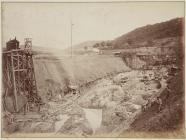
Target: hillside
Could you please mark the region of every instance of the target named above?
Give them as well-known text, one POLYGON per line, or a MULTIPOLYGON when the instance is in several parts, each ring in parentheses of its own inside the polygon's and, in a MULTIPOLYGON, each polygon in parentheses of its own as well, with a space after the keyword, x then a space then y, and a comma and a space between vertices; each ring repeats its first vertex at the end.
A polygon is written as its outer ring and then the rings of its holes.
POLYGON ((146 41, 150 41, 156 39, 160 39, 164 38, 171 37, 183 36, 183 28, 184 24, 183 22, 183 18, 176 18, 178 19, 173 19, 169 21, 164 22, 155 24, 153 25, 149 25, 142 27, 136 29, 120 37, 115 39, 114 42, 114 48, 123 47, 125 46, 122 46, 126 43, 130 44, 128 45, 140 43, 146 41))
POLYGON ((141 27, 138 28, 115 39, 112 41, 108 41, 102 42, 99 44, 95 44, 94 48, 95 47, 97 47, 101 49, 119 49, 130 48, 149 47, 153 47, 154 44, 160 40, 164 39, 165 38, 172 38, 179 37, 183 36, 184 32, 183 33, 184 27, 184 19, 182 18, 178 18, 174 19, 160 23, 157 23, 152 25, 148 25, 141 27))

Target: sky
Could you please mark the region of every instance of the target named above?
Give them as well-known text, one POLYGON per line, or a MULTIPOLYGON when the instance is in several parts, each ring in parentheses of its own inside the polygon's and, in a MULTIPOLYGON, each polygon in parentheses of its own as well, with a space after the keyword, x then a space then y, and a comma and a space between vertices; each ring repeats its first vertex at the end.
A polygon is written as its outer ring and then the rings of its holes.
POLYGON ((172 19, 178 17, 184 17, 184 2, 127 2, 105 3, 6 3, 8 2, 2 4, 2 33, 3 47, 10 38, 12 39, 16 36, 22 45, 25 37, 32 38, 33 45, 38 46, 52 48, 58 48, 62 49, 71 46, 71 22, 73 23, 72 30, 72 43, 73 45, 81 43, 85 41, 94 40, 111 40, 133 30, 138 27, 144 26, 150 24, 158 23, 172 19))

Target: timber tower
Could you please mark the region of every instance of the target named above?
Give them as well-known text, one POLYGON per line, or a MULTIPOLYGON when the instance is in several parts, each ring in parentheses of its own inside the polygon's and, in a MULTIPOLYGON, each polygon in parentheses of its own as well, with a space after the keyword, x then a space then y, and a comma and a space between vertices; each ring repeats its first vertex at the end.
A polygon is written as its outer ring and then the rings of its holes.
POLYGON ((3 105, 4 109, 9 111, 12 112, 18 112, 22 109, 25 104, 27 104, 31 107, 29 107, 29 111, 31 111, 34 106, 38 106, 38 105, 41 100, 41 99, 38 95, 34 69, 33 58, 32 59, 33 54, 32 49, 32 42, 31 38, 25 38, 24 43, 25 43, 23 47, 21 48, 20 49, 19 42, 16 38, 12 40, 11 40, 6 43, 6 48, 3 52, 3 62, 2 60, 3 68, 3 86, 4 90, 3 99, 4 100, 3 105), (12 104, 12 107, 9 105, 12 104))

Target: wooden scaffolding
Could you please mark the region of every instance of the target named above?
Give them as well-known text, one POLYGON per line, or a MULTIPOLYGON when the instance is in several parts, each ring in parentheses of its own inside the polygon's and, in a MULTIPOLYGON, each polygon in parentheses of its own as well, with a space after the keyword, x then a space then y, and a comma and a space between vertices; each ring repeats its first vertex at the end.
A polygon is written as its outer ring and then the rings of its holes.
POLYGON ((19 106, 19 95, 21 94, 26 97, 26 102, 31 103, 37 103, 40 99, 37 92, 37 86, 35 76, 33 60, 32 55, 33 57, 32 48, 32 42, 30 38, 26 38, 24 48, 20 49, 19 46, 19 42, 15 39, 13 40, 9 40, 11 41, 7 42, 7 47, 5 51, 3 51, 3 59, 2 64, 3 62, 3 76, 4 96, 3 95, 4 99, 8 96, 12 96, 13 97, 14 107, 15 112, 17 112, 20 110, 21 106, 19 106))

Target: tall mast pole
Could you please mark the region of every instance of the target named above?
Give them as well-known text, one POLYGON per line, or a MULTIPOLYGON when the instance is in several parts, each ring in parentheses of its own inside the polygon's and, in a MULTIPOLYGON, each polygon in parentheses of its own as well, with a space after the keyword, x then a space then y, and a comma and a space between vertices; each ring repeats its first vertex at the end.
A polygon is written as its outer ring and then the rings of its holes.
POLYGON ((73 24, 72 23, 72 19, 71 22, 71 59, 72 57, 72 28, 73 24))

